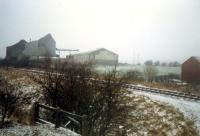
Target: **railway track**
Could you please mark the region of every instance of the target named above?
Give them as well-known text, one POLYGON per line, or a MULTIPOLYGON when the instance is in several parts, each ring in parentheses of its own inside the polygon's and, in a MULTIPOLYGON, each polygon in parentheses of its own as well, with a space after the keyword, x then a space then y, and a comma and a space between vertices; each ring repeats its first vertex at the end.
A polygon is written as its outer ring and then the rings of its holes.
POLYGON ((137 90, 145 92, 160 94, 165 95, 177 97, 186 99, 196 101, 200 101, 200 96, 198 95, 196 95, 194 94, 181 92, 168 90, 163 89, 151 88, 147 87, 143 87, 136 85, 130 84, 126 84, 122 86, 124 87, 123 88, 135 90, 137 91, 137 90))
MULTIPOLYGON (((141 91, 151 93, 166 95, 175 97, 187 99, 187 100, 200 101, 200 95, 190 94, 192 93, 187 93, 176 91, 168 90, 164 89, 152 88, 143 86, 139 86, 134 84, 123 84, 122 87, 126 89, 131 89, 137 91, 141 91)), ((45 72, 46 71, 42 71, 27 69, 11 68, 11 69, 23 71, 28 72, 39 74, 44 74, 45 72)), ((100 80, 99 82, 101 83, 105 83, 105 81, 100 80)), ((59 74, 57 73, 56 73, 54 74, 59 74)), ((90 80, 95 80, 93 79, 92 79, 90 80)))

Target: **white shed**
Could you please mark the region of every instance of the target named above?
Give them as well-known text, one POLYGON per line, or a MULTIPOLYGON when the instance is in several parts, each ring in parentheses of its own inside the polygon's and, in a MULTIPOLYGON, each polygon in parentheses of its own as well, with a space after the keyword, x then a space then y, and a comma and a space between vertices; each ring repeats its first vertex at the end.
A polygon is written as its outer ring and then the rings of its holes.
POLYGON ((118 63, 118 54, 115 53, 104 48, 99 48, 101 49, 98 49, 86 52, 75 54, 70 56, 73 61, 81 63, 90 62, 95 64, 99 64, 114 65, 118 63))

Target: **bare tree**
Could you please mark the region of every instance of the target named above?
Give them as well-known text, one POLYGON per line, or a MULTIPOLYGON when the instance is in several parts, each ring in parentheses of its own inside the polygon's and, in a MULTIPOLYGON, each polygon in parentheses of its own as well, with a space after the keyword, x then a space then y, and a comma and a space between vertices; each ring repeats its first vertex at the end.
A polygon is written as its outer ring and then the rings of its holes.
POLYGON ((158 72, 158 71, 155 66, 146 65, 145 67, 144 65, 144 78, 147 80, 145 81, 152 82, 156 76, 158 72))
POLYGON ((151 65, 149 66, 153 65, 153 61, 152 60, 148 60, 144 62, 144 65, 151 65))
POLYGON ((154 62, 154 66, 160 66, 160 61, 158 60, 154 62))
POLYGON ((92 135, 101 136, 105 136, 111 124, 112 119, 119 115, 122 111, 119 102, 121 101, 119 100, 122 95, 121 87, 122 85, 122 79, 118 78, 116 70, 108 73, 104 75, 99 75, 93 72, 91 63, 86 64, 76 63, 71 61, 67 61, 64 63, 62 63, 63 68, 56 69, 55 65, 54 69, 46 68, 46 72, 42 75, 36 81, 42 85, 44 90, 44 94, 48 103, 53 106, 57 106, 64 110, 77 114, 82 115, 88 115, 88 136, 92 135))
POLYGON ((2 129, 3 125, 4 127, 5 121, 6 116, 8 116, 12 114, 12 113, 15 109, 16 103, 19 98, 16 92, 17 88, 16 86, 10 84, 6 78, 4 77, 2 73, 0 75, 0 104, 1 116, 2 114, 1 119, 0 126, 2 129))
POLYGON ((162 62, 161 65, 161 66, 166 67, 167 65, 167 63, 166 62, 162 62))
POLYGON ((142 75, 142 73, 140 71, 136 70, 129 70, 131 71, 127 71, 123 76, 125 77, 122 77, 128 81, 134 81, 143 80, 142 75))
POLYGON ((51 58, 47 57, 48 58, 44 58, 41 62, 43 63, 42 68, 44 71, 44 73, 38 74, 34 74, 34 73, 29 75, 33 80, 37 82, 41 85, 43 89, 43 93, 46 99, 47 103, 55 107, 57 106, 57 99, 59 99, 58 97, 58 93, 59 93, 62 87, 62 82, 64 78, 61 70, 60 71, 61 67, 58 68, 57 64, 52 62, 51 58))

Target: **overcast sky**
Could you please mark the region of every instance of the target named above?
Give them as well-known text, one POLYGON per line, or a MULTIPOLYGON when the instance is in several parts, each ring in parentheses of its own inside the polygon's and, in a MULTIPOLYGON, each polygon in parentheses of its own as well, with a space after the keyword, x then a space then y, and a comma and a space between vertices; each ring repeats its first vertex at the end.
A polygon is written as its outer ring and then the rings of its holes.
POLYGON ((200 56, 200 0, 0 0, 0 56, 5 56, 5 47, 17 43, 20 39, 31 40, 36 40, 49 33, 51 33, 55 40, 58 48, 80 49, 80 51, 85 51, 103 47, 113 51, 119 54, 121 62, 127 62, 131 63, 139 61, 143 61, 149 59, 164 61, 168 61, 177 60, 181 62, 191 56, 200 56))

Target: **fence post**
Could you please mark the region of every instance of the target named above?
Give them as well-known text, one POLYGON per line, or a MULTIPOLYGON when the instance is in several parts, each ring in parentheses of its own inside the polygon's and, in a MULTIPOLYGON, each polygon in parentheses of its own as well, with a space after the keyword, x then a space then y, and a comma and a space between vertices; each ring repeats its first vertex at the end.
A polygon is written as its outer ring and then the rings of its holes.
POLYGON ((89 132, 88 134, 88 127, 87 120, 87 116, 85 115, 82 116, 81 126, 82 136, 88 136, 89 132))
POLYGON ((58 128, 60 124, 60 108, 58 106, 55 111, 56 112, 55 119, 55 128, 58 128))
POLYGON ((35 124, 37 120, 39 117, 39 102, 35 101, 33 107, 34 108, 33 111, 34 116, 33 117, 33 123, 35 124))

